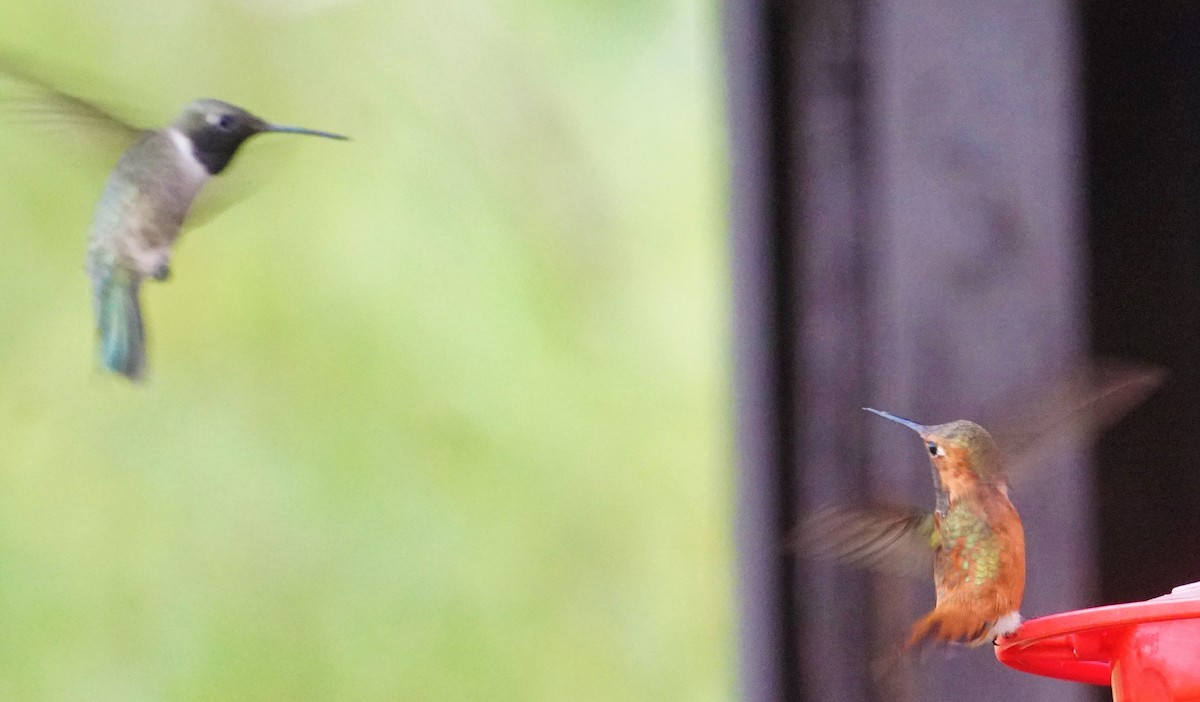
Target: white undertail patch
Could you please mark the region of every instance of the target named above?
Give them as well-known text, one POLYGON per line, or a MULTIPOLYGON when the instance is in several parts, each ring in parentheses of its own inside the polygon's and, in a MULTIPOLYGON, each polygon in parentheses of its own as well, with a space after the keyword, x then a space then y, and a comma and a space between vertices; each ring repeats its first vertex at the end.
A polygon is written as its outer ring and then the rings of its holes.
POLYGON ((998 618, 992 628, 989 634, 989 638, 995 638, 1012 634, 1019 628, 1022 621, 1019 611, 1012 611, 998 618))

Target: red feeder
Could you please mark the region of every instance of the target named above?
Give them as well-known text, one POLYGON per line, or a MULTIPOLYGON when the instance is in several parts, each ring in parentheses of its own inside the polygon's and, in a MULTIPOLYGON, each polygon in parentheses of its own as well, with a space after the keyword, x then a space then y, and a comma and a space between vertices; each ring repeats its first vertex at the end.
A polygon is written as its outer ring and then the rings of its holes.
POLYGON ((1012 636, 997 640, 994 652, 998 660, 1017 670, 1062 679, 1112 687, 1114 702, 1139 702, 1200 701, 1200 582, 1175 588, 1170 594, 1147 601, 1073 611, 1026 621, 1012 636))

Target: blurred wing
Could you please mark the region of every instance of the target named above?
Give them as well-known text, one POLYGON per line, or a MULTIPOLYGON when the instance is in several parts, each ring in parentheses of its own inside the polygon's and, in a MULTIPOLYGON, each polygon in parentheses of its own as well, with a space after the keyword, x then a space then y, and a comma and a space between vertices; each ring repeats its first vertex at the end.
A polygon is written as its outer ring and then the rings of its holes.
POLYGON ((1166 371, 1162 368, 1104 361, 1084 369, 1059 383, 1037 400, 1030 403, 1007 423, 999 425, 991 434, 1005 454, 1009 482, 1024 480, 1035 474, 1055 456, 1075 445, 1090 443, 1148 397, 1165 379, 1166 371))
POLYGON ((210 179, 197 197, 185 222, 185 231, 207 224, 229 209, 266 185, 271 178, 283 171, 291 152, 284 140, 261 143, 252 140, 242 147, 231 166, 219 175, 210 179))
POLYGON ((795 544, 801 552, 811 557, 834 559, 847 565, 865 568, 887 573, 927 578, 932 576, 934 545, 934 514, 929 511, 906 507, 888 506, 854 507, 832 506, 818 510, 806 518, 799 527, 795 544))
POLYGON ((85 152, 89 150, 101 152, 110 163, 144 131, 92 103, 65 93, 39 77, 14 57, 0 55, 0 114, 5 120, 26 125, 53 135, 56 140, 79 142, 85 152))

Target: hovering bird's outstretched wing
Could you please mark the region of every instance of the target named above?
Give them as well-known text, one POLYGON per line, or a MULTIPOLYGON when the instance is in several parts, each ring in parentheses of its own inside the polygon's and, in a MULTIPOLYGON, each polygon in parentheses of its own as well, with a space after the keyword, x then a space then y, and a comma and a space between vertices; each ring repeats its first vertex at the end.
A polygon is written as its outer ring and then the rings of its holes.
POLYGON ((936 518, 933 512, 912 507, 889 505, 874 505, 862 507, 830 506, 817 510, 802 521, 793 540, 795 546, 803 553, 816 558, 830 558, 851 566, 868 568, 886 573, 927 578, 932 576, 934 551, 937 546, 936 518))
POLYGON ((1165 379, 1167 372, 1163 368, 1101 360, 1068 376, 1000 422, 990 432, 1005 457, 1005 466, 1009 483, 1021 483, 1042 474, 1051 459, 1074 446, 1089 444, 1152 394, 1165 379))
POLYGON ((69 94, 59 89, 28 66, 24 60, 10 55, 0 55, 0 115, 11 121, 53 134, 56 140, 70 140, 73 136, 87 144, 83 151, 102 152, 106 158, 115 161, 114 153, 118 155, 142 134, 143 130, 94 103, 69 94))
MULTIPOLYGON (((1167 373, 1161 368, 1108 361, 1095 363, 1063 379, 996 425, 990 432, 1004 455, 1008 482, 1020 482, 1046 473, 1046 464, 1066 447, 1092 441, 1151 394, 1163 381, 1167 373)), ((890 506, 851 507, 834 505, 820 509, 803 520, 794 543, 803 553, 815 557, 831 557, 848 565, 864 567, 885 572, 929 576, 932 571, 932 557, 936 544, 935 513, 915 508, 890 506)))
MULTIPOLYGON (((70 149, 73 157, 90 156, 99 168, 110 169, 124 151, 148 130, 139 127, 98 104, 67 93, 45 78, 24 59, 0 53, 0 119, 42 133, 52 141, 70 149)), ((273 159, 251 158, 246 166, 239 166, 235 176, 224 176, 207 185, 193 205, 184 225, 188 230, 203 225, 243 199, 279 170, 279 149, 273 159)), ((254 146, 260 154, 272 151, 271 147, 254 146)))

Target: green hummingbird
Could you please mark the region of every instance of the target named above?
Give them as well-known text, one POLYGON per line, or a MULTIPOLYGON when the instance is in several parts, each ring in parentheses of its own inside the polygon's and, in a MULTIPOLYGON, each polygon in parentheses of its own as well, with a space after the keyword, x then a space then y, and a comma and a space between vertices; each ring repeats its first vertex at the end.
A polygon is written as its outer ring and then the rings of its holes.
POLYGON ((214 99, 199 99, 187 105, 171 123, 160 129, 143 129, 132 125, 88 101, 64 93, 12 66, 3 66, 1 72, 42 92, 30 112, 69 120, 94 131, 101 130, 116 136, 128 145, 110 173, 99 200, 88 237, 86 269, 90 277, 97 333, 99 363, 106 369, 136 382, 144 376, 146 365, 145 332, 139 299, 142 284, 147 278, 162 282, 169 277, 172 247, 180 235, 196 197, 211 178, 224 172, 243 143, 255 135, 266 133, 301 134, 341 140, 349 138, 328 132, 269 123, 240 107, 214 99))

